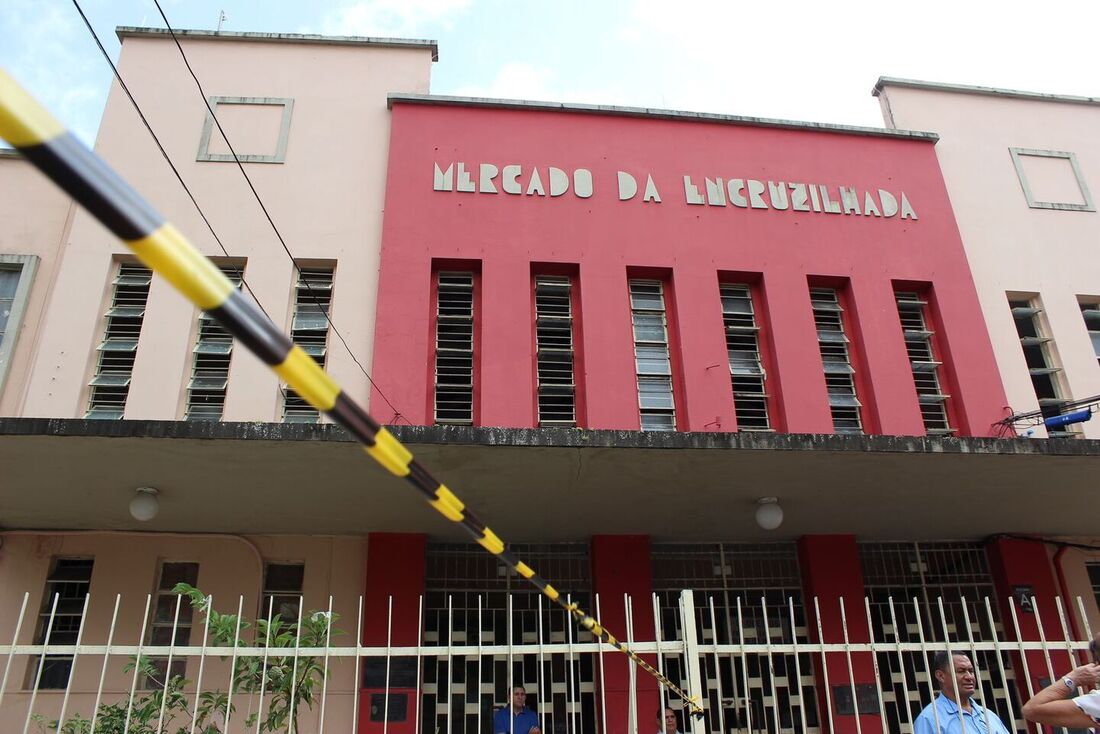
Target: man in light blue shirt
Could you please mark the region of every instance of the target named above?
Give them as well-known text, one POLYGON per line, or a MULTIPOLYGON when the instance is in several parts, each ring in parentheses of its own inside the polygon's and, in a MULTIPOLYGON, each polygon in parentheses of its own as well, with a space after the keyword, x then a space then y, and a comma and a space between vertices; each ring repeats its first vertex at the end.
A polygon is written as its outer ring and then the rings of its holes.
POLYGON ((526 707, 526 692, 524 686, 517 686, 512 689, 512 701, 510 707, 501 708, 494 715, 494 734, 541 734, 538 717, 536 713, 526 707))
POLYGON ((973 666, 966 653, 940 651, 934 656, 935 675, 940 688, 940 695, 920 713, 913 728, 915 734, 1010 734, 997 715, 972 700, 977 684, 973 666))

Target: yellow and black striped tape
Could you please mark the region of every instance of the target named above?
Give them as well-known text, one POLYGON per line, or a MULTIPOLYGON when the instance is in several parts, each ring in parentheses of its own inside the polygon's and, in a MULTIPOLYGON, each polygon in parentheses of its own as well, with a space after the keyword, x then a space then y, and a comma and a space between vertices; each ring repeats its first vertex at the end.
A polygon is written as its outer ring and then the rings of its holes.
POLYGON ((396 476, 407 479, 443 517, 462 526, 477 543, 503 561, 571 615, 579 625, 623 653, 684 701, 692 715, 703 715, 700 704, 616 638, 593 617, 575 604, 567 603, 561 593, 509 550, 504 542, 447 487, 435 479, 391 433, 354 402, 322 368, 237 290, 213 263, 200 253, 173 225, 164 219, 101 159, 82 144, 0 68, 0 135, 127 245, 144 264, 162 276, 194 304, 211 315, 311 405, 350 431, 374 460, 396 476))

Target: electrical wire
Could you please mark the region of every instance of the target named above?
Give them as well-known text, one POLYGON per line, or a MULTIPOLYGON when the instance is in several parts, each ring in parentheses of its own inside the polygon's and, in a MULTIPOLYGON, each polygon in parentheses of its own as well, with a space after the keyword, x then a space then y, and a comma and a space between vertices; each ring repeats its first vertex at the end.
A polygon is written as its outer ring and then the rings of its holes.
MULTIPOLYGON (((187 194, 195 208, 223 253, 227 258, 231 258, 226 248, 169 155, 165 149, 139 105, 126 84, 77 0, 71 0, 80 15, 104 58, 110 66, 117 80, 164 159, 171 169, 181 186, 187 194)), ((262 311, 270 318, 253 290, 244 278, 242 269, 241 276, 242 284, 262 311)))
POLYGON ((328 309, 321 305, 308 280, 302 280, 300 268, 238 156, 220 122, 217 118, 201 83, 192 68, 173 27, 168 20, 159 0, 153 0, 180 54, 187 69, 196 85, 210 116, 227 146, 237 166, 286 254, 290 259, 295 271, 299 276, 299 281, 305 283, 308 293, 355 363, 371 385, 378 393, 394 413, 390 423, 395 423, 403 416, 375 382, 364 367, 330 317, 328 309))

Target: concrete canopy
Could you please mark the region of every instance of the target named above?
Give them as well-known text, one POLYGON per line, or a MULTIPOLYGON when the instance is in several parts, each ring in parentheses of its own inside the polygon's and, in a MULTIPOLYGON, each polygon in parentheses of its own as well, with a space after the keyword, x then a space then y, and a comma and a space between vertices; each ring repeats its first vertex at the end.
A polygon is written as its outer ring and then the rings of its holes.
MULTIPOLYGON (((1092 494, 1100 445, 1093 441, 912 438, 785 434, 655 433, 401 426, 393 432, 507 542, 579 541, 600 533, 647 533, 655 540, 782 540, 810 533, 853 533, 864 539, 979 538, 1001 532, 1046 535, 1095 534, 1099 518, 1092 494), (778 496, 786 514, 782 527, 770 533, 759 529, 752 518, 757 498, 778 496)), ((405 483, 381 471, 339 427, 272 424, 212 424, 160 421, 97 421, 0 418, 0 527, 5 529, 126 530, 268 534, 360 534, 373 531, 422 532, 436 538, 462 538, 460 531, 435 513, 405 483), (156 519, 140 524, 127 511, 136 487, 157 487, 161 507, 156 519)))

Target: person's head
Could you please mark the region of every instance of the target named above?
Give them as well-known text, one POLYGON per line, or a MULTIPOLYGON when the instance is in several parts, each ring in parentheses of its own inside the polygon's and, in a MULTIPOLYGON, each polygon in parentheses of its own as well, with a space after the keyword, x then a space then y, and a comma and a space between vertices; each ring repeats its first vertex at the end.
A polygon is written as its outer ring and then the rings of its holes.
POLYGON ((966 653, 955 651, 949 653, 945 651, 938 651, 934 658, 935 676, 944 695, 955 700, 956 690, 960 700, 966 700, 974 695, 977 683, 973 665, 969 657, 966 653))
POLYGON ((657 720, 659 725, 659 729, 667 734, 676 734, 678 727, 676 716, 674 710, 666 707, 657 711, 657 720))
POLYGON ((517 686, 512 689, 512 705, 514 709, 518 711, 526 707, 526 692, 524 686, 517 686))

